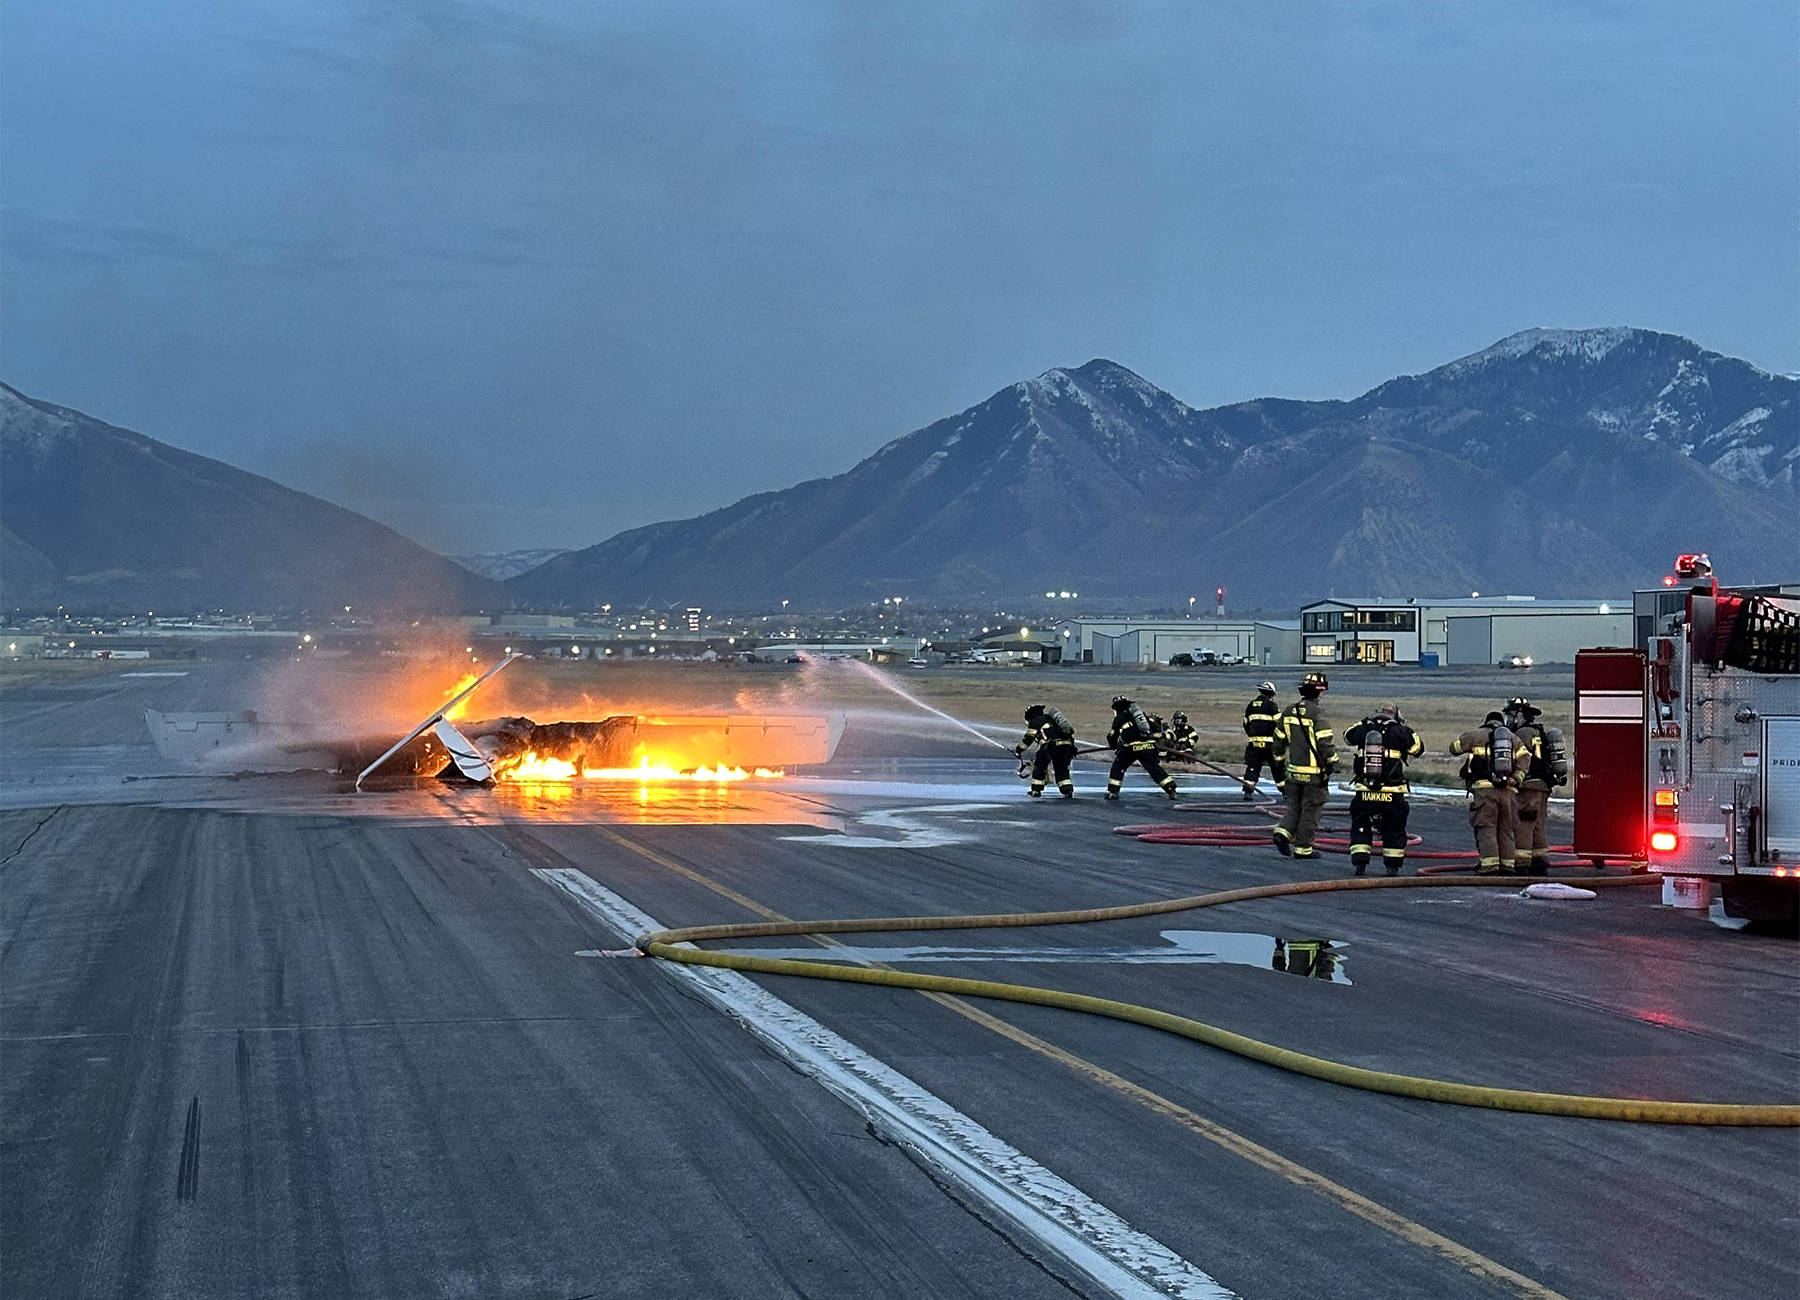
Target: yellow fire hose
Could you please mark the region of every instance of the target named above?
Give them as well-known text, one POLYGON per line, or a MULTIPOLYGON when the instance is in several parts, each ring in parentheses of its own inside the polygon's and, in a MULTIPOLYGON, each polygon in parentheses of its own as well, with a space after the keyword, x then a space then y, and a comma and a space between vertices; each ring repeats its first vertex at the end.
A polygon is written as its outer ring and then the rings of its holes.
MULTIPOLYGON (((1445 876, 1354 878, 1292 882, 1121 906, 1055 912, 725 924, 666 930, 638 938, 634 946, 645 955, 672 961, 758 973, 887 986, 1061 1008, 1150 1026, 1296 1073, 1359 1089, 1453 1104, 1551 1115, 1681 1125, 1800 1127, 1800 1105, 1681 1102, 1535 1092, 1408 1076, 1361 1068, 1300 1053, 1184 1017, 1133 1004, 1033 986, 938 976, 827 961, 786 960, 710 951, 685 945, 707 940, 856 933, 1027 927, 1086 923, 1161 915, 1261 898, 1370 889, 1517 886, 1517 877, 1445 876)), ((1657 882, 1659 876, 1584 877, 1584 888, 1622 887, 1657 882)))

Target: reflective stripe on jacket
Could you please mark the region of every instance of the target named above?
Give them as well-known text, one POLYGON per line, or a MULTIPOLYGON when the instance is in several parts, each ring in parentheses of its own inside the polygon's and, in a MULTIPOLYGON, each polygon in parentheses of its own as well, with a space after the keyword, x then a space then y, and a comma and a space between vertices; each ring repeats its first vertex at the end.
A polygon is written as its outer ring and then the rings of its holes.
POLYGON ((1243 729, 1252 745, 1268 745, 1274 743, 1277 720, 1280 714, 1280 708, 1273 699, 1259 695, 1245 707, 1243 729))
POLYGON ((1489 760, 1493 732, 1491 726, 1465 732, 1452 741, 1449 751, 1452 755, 1467 756, 1461 770, 1461 775, 1468 789, 1506 788, 1507 781, 1496 782, 1492 780, 1489 760))
POLYGON ((1059 709, 1051 708, 1046 710, 1037 724, 1028 724, 1021 744, 1022 748, 1036 744, 1075 743, 1074 727, 1059 709))
POLYGON ((1130 707, 1128 712, 1115 712, 1112 730, 1109 735, 1109 744, 1115 749, 1130 749, 1137 753, 1155 749, 1156 743, 1152 729, 1147 716, 1141 707, 1134 703, 1130 707))
POLYGON ((1346 740, 1353 754, 1353 772, 1355 788, 1366 791, 1392 790, 1404 793, 1410 789, 1404 770, 1404 763, 1421 755, 1424 748, 1422 739, 1404 721, 1397 719, 1385 722, 1371 718, 1346 731, 1346 740), (1383 760, 1380 772, 1367 772, 1363 751, 1369 729, 1375 726, 1381 727, 1382 755, 1383 760))
POLYGON ((1536 722, 1527 722, 1513 729, 1515 750, 1514 755, 1515 771, 1520 772, 1522 778, 1520 783, 1523 787, 1548 791, 1553 785, 1543 730, 1536 722))
POLYGON ((1303 699, 1284 709, 1277 719, 1276 752, 1285 754, 1288 778, 1305 783, 1324 783, 1336 762, 1336 749, 1331 729, 1325 725, 1316 703, 1303 699))

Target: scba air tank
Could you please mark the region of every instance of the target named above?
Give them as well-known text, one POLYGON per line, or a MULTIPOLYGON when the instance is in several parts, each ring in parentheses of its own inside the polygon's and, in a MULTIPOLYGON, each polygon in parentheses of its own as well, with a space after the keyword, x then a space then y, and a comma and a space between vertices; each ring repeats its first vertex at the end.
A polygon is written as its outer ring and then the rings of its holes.
POLYGON ((1385 762, 1385 727, 1380 721, 1371 720, 1366 723, 1361 746, 1362 775, 1365 781, 1379 781, 1383 774, 1385 762))
POLYGON ((1566 781, 1569 767, 1563 732, 1558 727, 1544 727, 1543 732, 1545 755, 1551 774, 1559 782, 1566 781))
POLYGON ((1514 759, 1515 737, 1510 729, 1502 725, 1497 725, 1493 728, 1489 756, 1489 765, 1491 776, 1498 781, 1512 777, 1514 759))

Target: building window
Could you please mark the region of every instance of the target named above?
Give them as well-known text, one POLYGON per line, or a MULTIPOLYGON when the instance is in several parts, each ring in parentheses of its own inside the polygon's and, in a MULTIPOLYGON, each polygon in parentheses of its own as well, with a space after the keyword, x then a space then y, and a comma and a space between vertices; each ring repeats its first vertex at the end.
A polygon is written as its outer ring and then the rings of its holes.
POLYGON ((1303 626, 1305 632, 1335 632, 1343 629, 1345 615, 1342 611, 1311 612, 1304 615, 1303 626))
POLYGON ((1307 646, 1306 652, 1308 659, 1320 659, 1333 660, 1336 656, 1336 646, 1330 643, 1312 643, 1307 646))
POLYGON ((1339 649, 1342 659, 1347 662, 1356 661, 1367 663, 1392 663, 1394 658, 1394 641, 1384 640, 1362 640, 1340 642, 1339 649))

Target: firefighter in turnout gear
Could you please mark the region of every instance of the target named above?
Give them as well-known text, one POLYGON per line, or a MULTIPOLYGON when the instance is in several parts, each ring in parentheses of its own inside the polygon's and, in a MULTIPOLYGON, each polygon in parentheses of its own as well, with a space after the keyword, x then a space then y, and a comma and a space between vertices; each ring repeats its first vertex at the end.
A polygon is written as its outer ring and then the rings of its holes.
POLYGON ((1172 801, 1176 798, 1176 782, 1163 767, 1158 756, 1158 742, 1149 719, 1143 710, 1127 697, 1120 696, 1113 699, 1114 719, 1107 743, 1116 752, 1109 774, 1106 800, 1119 799, 1124 774, 1134 762, 1141 764, 1144 770, 1165 792, 1172 801))
POLYGON ((1064 799, 1074 799, 1075 788, 1070 773, 1070 764, 1077 751, 1074 728, 1061 710, 1034 703, 1025 712, 1026 733, 1014 752, 1021 758, 1027 748, 1034 745, 1038 748, 1032 762, 1029 795, 1034 798, 1041 797, 1053 766, 1057 786, 1064 799))
POLYGON ((1479 875, 1513 874, 1518 823, 1514 787, 1513 737, 1500 712, 1489 712, 1481 727, 1463 733, 1450 744, 1450 754, 1466 756, 1460 772, 1469 791, 1469 817, 1476 841, 1479 875))
POLYGON ((1315 857, 1314 836, 1329 793, 1329 779, 1337 763, 1335 742, 1317 704, 1320 697, 1329 687, 1328 679, 1321 673, 1308 673, 1299 686, 1300 700, 1281 711, 1276 723, 1274 753, 1286 763, 1283 790, 1287 807, 1280 824, 1272 831, 1275 848, 1283 855, 1307 860, 1315 857))
POLYGON ((1554 743, 1550 732, 1537 722, 1542 712, 1523 697, 1514 697, 1506 706, 1505 721, 1514 734, 1514 760, 1518 788, 1515 796, 1518 822, 1514 862, 1516 875, 1547 876, 1550 866, 1547 825, 1549 791, 1566 779, 1566 759, 1560 764, 1565 770, 1561 777, 1554 771, 1560 757, 1560 743, 1554 743))
POLYGON ((1184 761, 1193 759, 1197 756, 1198 734, 1185 713, 1178 711, 1171 715, 1170 724, 1165 736, 1166 756, 1184 761))
POLYGON ((1245 753, 1245 770, 1242 780, 1244 801, 1253 801, 1262 767, 1266 764, 1278 789, 1282 788, 1285 778, 1285 765, 1276 751, 1276 722, 1281 710, 1275 699, 1276 689, 1272 682, 1265 681, 1259 684, 1259 695, 1245 707, 1243 728, 1247 738, 1245 753))
POLYGON ((1364 875, 1371 858, 1375 832, 1381 834, 1383 863, 1389 876, 1399 875, 1405 859, 1409 807, 1406 798, 1409 788, 1403 765, 1423 753, 1423 742, 1403 719, 1394 703, 1383 704, 1379 713, 1350 728, 1344 735, 1353 752, 1353 794, 1350 806, 1351 834, 1350 854, 1355 876, 1364 875))

